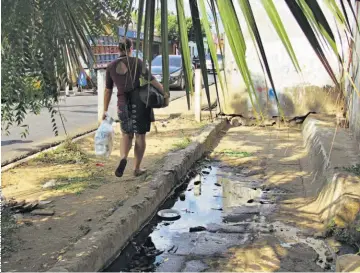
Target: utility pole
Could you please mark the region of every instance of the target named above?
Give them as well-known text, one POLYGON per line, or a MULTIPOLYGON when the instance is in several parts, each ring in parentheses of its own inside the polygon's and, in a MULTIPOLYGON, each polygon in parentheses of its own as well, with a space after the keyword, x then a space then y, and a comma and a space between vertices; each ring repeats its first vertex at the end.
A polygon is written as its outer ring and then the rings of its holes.
POLYGON ((196 69, 195 72, 195 85, 194 104, 194 109, 195 119, 197 122, 201 122, 201 100, 202 82, 202 78, 201 69, 196 69))
POLYGON ((98 97, 98 123, 100 124, 102 121, 102 119, 104 111, 104 105, 105 79, 105 74, 106 70, 104 69, 98 69, 97 72, 97 79, 98 97))

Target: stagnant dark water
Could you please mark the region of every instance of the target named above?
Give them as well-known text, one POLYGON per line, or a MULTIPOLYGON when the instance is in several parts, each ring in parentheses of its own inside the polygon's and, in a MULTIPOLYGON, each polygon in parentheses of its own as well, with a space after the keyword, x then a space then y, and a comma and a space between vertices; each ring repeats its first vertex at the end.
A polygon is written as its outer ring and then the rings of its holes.
MULTIPOLYGON (((234 196, 233 186, 230 180, 221 177, 229 177, 230 170, 221 169, 214 163, 206 165, 198 165, 197 170, 190 172, 191 176, 164 204, 160 209, 172 208, 180 212, 181 218, 175 221, 165 221, 156 216, 149 223, 130 243, 122 252, 118 258, 107 268, 103 271, 111 272, 130 271, 156 271, 156 268, 167 259, 165 254, 173 254, 177 252, 179 246, 174 243, 179 234, 190 232, 190 228, 199 227, 205 227, 209 224, 215 224, 225 222, 224 214, 233 206, 256 206, 255 200, 261 197, 262 191, 253 185, 238 186, 234 196)), ((236 177, 237 174, 232 174, 236 177)))

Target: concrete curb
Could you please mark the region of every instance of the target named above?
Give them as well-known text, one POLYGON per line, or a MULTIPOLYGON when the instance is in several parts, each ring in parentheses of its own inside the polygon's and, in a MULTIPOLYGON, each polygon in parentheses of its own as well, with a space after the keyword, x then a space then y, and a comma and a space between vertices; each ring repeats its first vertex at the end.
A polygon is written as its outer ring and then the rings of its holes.
POLYGON ((308 206, 316 207, 322 221, 325 225, 334 219, 338 227, 354 221, 360 208, 360 179, 354 175, 343 170, 345 167, 349 167, 360 162, 359 152, 356 147, 355 143, 346 130, 339 130, 335 131, 335 126, 329 122, 309 118, 304 121, 302 131, 304 140, 310 159, 310 163, 313 167, 313 181, 307 190, 307 194, 311 194, 316 197, 315 201, 308 206))
POLYGON ((126 245, 133 235, 141 229, 152 216, 193 164, 202 157, 205 151, 209 150, 214 140, 226 124, 226 120, 219 120, 206 127, 200 135, 185 149, 175 152, 169 153, 159 171, 155 174, 150 182, 148 187, 140 189, 138 195, 130 200, 126 201, 122 209, 115 211, 106 221, 101 229, 90 233, 78 241, 73 248, 63 255, 62 259, 57 262, 49 271, 52 272, 94 272, 102 269, 109 265, 126 245))
POLYGON ((336 262, 336 268, 335 272, 360 272, 360 256, 353 254, 346 254, 339 257, 336 262))
MULTIPOLYGON (((24 163, 25 163, 41 154, 42 153, 53 150, 59 147, 66 139, 66 137, 65 137, 61 140, 55 141, 51 143, 44 145, 40 146, 39 148, 32 151, 22 156, 17 157, 7 161, 2 164, 1 168, 1 172, 4 172, 24 163)), ((71 137, 73 143, 91 135, 92 134, 94 134, 98 127, 93 127, 95 128, 88 129, 71 137)))
MULTIPOLYGON (((302 130, 304 140, 310 159, 310 163, 314 168, 313 170, 314 174, 313 181, 315 185, 315 192, 316 200, 308 205, 311 211, 315 210, 319 215, 325 226, 332 220, 340 227, 344 227, 356 221, 357 216, 360 212, 360 178, 346 172, 342 171, 343 167, 347 167, 360 162, 359 153, 356 143, 350 136, 346 130, 334 130, 333 124, 310 118, 305 120, 302 130)), ((336 272, 358 272, 360 268, 360 257, 356 255, 343 255, 336 258, 336 272)))

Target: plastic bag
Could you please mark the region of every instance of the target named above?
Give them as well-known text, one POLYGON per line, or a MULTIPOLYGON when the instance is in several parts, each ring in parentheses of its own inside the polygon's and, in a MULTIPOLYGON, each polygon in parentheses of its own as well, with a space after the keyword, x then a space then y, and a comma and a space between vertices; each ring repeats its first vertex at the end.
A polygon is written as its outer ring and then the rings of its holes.
POLYGON ((112 126, 113 120, 112 118, 107 115, 106 119, 102 122, 96 132, 95 137, 95 153, 98 157, 99 156, 109 157, 112 151, 114 139, 114 131, 112 126))

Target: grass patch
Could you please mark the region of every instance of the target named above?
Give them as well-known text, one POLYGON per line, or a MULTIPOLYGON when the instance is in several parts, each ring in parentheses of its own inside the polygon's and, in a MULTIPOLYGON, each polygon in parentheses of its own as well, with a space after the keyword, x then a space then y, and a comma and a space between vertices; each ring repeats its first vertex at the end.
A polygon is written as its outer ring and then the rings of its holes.
POLYGON ((326 229, 326 235, 329 236, 334 236, 335 239, 340 242, 343 243, 353 246, 354 248, 358 250, 358 256, 360 253, 360 214, 358 214, 356 220, 345 227, 341 228, 337 226, 334 220, 331 220, 326 229))
POLYGON ((80 146, 76 143, 71 141, 71 139, 68 139, 56 149, 48 152, 45 152, 41 154, 37 157, 35 159, 36 162, 39 162, 53 164, 67 164, 84 163, 88 162, 88 156, 81 150, 80 146))
POLYGON ((93 172, 89 170, 84 169, 84 171, 77 172, 67 176, 62 175, 55 178, 56 183, 52 190, 59 191, 65 193, 78 195, 82 193, 87 189, 96 189, 105 183, 105 179, 104 174, 98 171, 97 172, 93 172))
POLYGON ((344 167, 344 170, 348 172, 353 173, 355 175, 360 177, 360 164, 355 164, 357 165, 354 165, 350 167, 344 167))
POLYGON ((173 144, 173 148, 178 150, 183 149, 184 149, 189 146, 192 141, 189 137, 183 137, 182 139, 177 142, 173 144))
POLYGON ((231 157, 236 157, 241 158, 248 157, 252 156, 252 154, 247 152, 236 151, 228 149, 229 150, 224 150, 220 152, 220 154, 225 155, 231 157))
POLYGON ((15 219, 9 208, 6 208, 2 207, 1 218, 1 251, 3 256, 6 257, 10 256, 11 252, 15 251, 15 246, 14 244, 15 240, 13 240, 13 234, 16 230, 18 227, 15 219))

